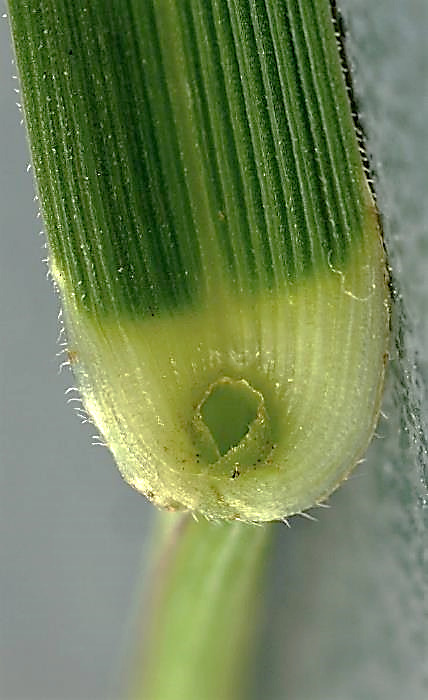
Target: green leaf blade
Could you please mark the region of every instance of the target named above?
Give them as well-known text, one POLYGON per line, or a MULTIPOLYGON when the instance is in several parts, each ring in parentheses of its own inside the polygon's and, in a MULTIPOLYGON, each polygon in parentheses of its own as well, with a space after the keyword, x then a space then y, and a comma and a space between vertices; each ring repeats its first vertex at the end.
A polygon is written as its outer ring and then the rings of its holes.
POLYGON ((210 517, 267 521, 303 510, 325 498, 344 479, 368 445, 379 411, 389 331, 388 275, 378 216, 367 182, 338 49, 330 4, 327 0, 274 0, 268 2, 241 0, 125 1, 66 4, 64 0, 12 0, 10 4, 36 175, 47 229, 53 275, 62 296, 69 331, 70 353, 87 410, 105 437, 126 480, 162 507, 196 510, 210 517), (258 414, 238 445, 231 440, 228 453, 216 452, 209 425, 200 426, 204 398, 226 383, 238 396, 242 380, 263 400, 266 422, 258 414))

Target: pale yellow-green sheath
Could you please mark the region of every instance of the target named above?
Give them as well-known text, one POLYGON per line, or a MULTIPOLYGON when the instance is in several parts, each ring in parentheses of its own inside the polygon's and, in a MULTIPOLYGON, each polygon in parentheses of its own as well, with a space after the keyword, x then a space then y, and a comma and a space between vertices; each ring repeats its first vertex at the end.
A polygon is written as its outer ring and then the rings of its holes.
POLYGON ((379 413, 389 334, 389 296, 387 267, 377 211, 367 180, 352 112, 334 8, 328 0, 120 0, 113 1, 11 0, 12 24, 36 175, 49 241, 51 270, 60 292, 68 330, 69 356, 87 411, 103 435, 125 480, 155 503, 169 509, 186 509, 213 518, 270 521, 300 512, 326 499, 347 475, 368 447, 379 413))

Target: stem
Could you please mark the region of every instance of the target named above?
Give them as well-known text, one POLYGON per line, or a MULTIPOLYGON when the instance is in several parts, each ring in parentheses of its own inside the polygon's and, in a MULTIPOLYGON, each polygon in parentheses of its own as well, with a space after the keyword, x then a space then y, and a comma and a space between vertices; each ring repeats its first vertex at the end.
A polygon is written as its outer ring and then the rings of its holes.
POLYGON ((151 620, 144 632, 143 664, 139 662, 130 696, 131 700, 236 700, 246 696, 248 677, 247 668, 254 641, 261 600, 266 558, 273 529, 271 526, 258 527, 235 523, 194 522, 190 516, 175 515, 155 569, 147 609, 151 611, 151 620))

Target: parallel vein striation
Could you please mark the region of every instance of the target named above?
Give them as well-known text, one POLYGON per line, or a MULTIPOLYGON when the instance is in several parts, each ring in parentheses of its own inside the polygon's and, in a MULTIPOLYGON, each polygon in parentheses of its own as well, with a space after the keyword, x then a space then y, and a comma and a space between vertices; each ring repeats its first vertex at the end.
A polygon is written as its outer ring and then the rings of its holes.
POLYGON ((389 300, 387 270, 379 219, 365 178, 329 0, 92 0, 11 0, 12 19, 36 174, 49 241, 52 272, 61 292, 69 340, 69 355, 86 410, 103 435, 125 480, 155 503, 170 510, 186 509, 214 518, 263 522, 298 513, 325 499, 349 473, 366 448, 378 417, 388 344, 389 300))
POLYGON ((41 200, 46 219, 54 274, 61 288, 66 288, 78 306, 102 315, 125 311, 131 316, 152 316, 199 305, 222 289, 244 294, 283 289, 317 268, 342 265, 363 228, 364 188, 357 145, 347 140, 354 127, 332 27, 331 11, 326 1, 288 0, 146 0, 115 0, 103 4, 60 0, 12 0, 13 22, 26 32, 27 42, 17 42, 18 60, 25 69, 21 75, 27 97, 26 109, 41 200))

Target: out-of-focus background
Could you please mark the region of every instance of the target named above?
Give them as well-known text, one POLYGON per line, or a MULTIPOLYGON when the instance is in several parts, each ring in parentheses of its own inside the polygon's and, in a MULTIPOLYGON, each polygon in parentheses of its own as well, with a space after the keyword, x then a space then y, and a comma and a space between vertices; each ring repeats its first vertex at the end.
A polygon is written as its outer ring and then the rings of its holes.
MULTIPOLYGON (((286 700, 426 700, 427 625, 423 597, 427 592, 427 503, 422 469, 426 459, 423 433, 427 415, 426 395, 428 328, 428 46, 428 3, 424 0, 340 0, 350 33, 348 48, 354 67, 354 81, 369 142, 369 153, 378 177, 378 190, 392 264, 402 292, 408 320, 404 336, 404 357, 394 346, 384 413, 367 461, 331 500, 332 509, 320 512, 318 524, 294 519, 291 530, 278 526, 254 686, 254 697, 286 700)), ((46 276, 43 224, 37 215, 27 144, 16 102, 20 102, 10 46, 8 21, 0 20, 0 635, 0 700, 121 700, 121 684, 138 625, 145 613, 138 607, 149 559, 154 509, 122 481, 107 449, 91 445, 94 430, 80 424, 63 392, 74 383, 67 369, 58 374, 58 301, 46 276)))

